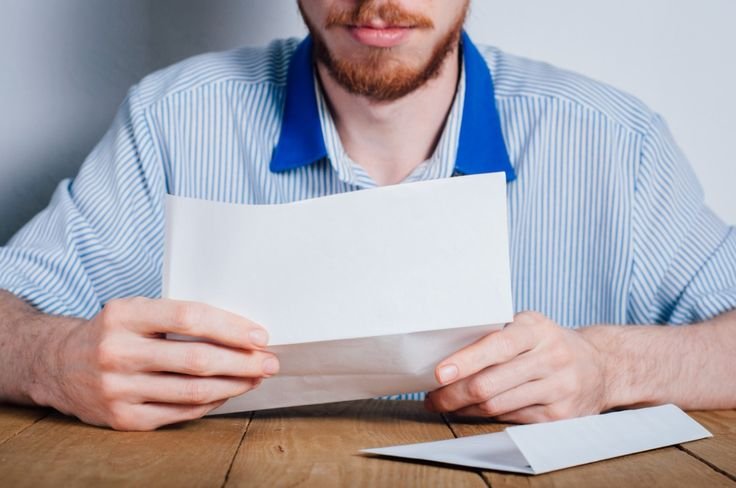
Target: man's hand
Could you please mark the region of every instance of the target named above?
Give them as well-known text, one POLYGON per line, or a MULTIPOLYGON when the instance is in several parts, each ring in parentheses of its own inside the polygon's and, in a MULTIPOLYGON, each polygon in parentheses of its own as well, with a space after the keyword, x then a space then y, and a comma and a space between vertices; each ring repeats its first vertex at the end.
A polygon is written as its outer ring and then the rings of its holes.
POLYGON ((426 408, 438 412, 454 412, 461 415, 494 417, 502 421, 517 423, 529 423, 555 420, 599 413, 608 408, 603 360, 595 347, 580 332, 563 328, 538 313, 526 312, 517 315, 512 323, 502 330, 494 332, 442 361, 436 369, 437 380, 444 386, 430 393, 425 402, 426 408))
POLYGON ((199 418, 220 405, 227 399, 244 393, 256 387, 262 379, 278 372, 278 360, 264 349, 269 337, 264 329, 239 316, 201 304, 139 298, 112 301, 91 321, 79 321, 64 334, 45 344, 42 370, 36 376, 38 383, 33 395, 36 402, 76 416, 87 423, 109 426, 118 430, 153 430, 163 425, 199 418), (205 339, 210 342, 185 342, 164 339, 167 332, 205 339))

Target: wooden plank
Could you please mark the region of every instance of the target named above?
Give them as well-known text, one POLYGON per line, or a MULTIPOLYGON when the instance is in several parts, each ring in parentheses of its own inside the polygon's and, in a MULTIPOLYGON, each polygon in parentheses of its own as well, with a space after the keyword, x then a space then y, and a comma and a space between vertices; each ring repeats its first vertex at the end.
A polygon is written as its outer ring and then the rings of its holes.
POLYGON ((691 415, 713 433, 715 437, 681 445, 682 449, 730 477, 732 480, 736 480, 736 410, 728 411, 700 412, 692 412, 691 415))
MULTIPOLYGON (((493 488, 566 486, 564 487, 614 487, 627 486, 660 487, 726 486, 735 487, 736 483, 723 474, 718 472, 676 447, 671 447, 586 465, 533 477, 529 476, 508 474, 484 470, 483 476, 493 488)), ((483 419, 464 419, 449 415, 448 420, 457 437, 502 431, 508 425, 493 423, 483 419)))
POLYGON ((49 414, 49 410, 38 408, 26 408, 0 404, 0 446, 4 443, 49 414))
POLYGON ((256 413, 233 465, 226 486, 420 486, 486 487, 482 478, 473 470, 451 469, 429 464, 406 462, 360 455, 358 450, 365 448, 452 438, 452 433, 439 415, 426 412, 420 402, 402 401, 368 400, 363 401, 261 412, 256 413))
MULTIPOLYGON (((449 438, 452 433, 438 416, 425 412, 418 402, 390 402, 373 400, 257 413, 249 427, 247 414, 212 418, 168 428, 152 433, 120 433, 88 426, 57 414, 44 418, 46 410, 0 406, 0 478, 2 486, 104 486, 141 485, 168 486, 221 486, 227 480, 227 486, 293 484, 308 485, 429 485, 514 487, 523 486, 736 486, 732 479, 736 454, 736 411, 696 413, 692 415, 715 434, 716 438, 686 444, 681 448, 667 448, 535 477, 483 472, 484 481, 475 471, 444 467, 427 463, 415 463, 360 456, 357 452, 360 448, 449 438), (715 471, 698 458, 715 466, 715 471)), ((459 436, 498 431, 506 426, 485 421, 450 418, 451 425, 459 436)))
POLYGON ((715 435, 722 434, 736 434, 736 410, 723 410, 719 411, 706 411, 688 412, 689 415, 699 422, 712 433, 715 435))
POLYGON ((219 487, 223 485, 228 470, 249 422, 250 414, 206 419, 168 427, 155 432, 139 433, 125 433, 85 425, 78 421, 58 414, 53 414, 31 426, 0 446, 0 484, 13 487, 74 486, 150 486, 175 487, 186 486, 219 487))

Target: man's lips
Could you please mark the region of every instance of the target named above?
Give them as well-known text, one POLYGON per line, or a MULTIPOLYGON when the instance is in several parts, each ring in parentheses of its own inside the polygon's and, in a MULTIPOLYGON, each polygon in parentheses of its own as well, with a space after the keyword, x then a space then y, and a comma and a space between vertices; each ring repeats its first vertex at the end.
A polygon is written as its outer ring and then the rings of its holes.
POLYGON ((364 45, 374 47, 388 48, 397 46, 404 42, 411 32, 414 27, 406 26, 385 26, 362 25, 358 26, 347 26, 347 28, 353 38, 358 42, 364 45))

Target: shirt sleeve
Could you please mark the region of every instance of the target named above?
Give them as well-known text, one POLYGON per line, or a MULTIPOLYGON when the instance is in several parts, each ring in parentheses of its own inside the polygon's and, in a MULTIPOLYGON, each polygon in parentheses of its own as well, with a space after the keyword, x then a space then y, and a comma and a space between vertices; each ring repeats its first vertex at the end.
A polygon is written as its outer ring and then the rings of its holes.
POLYGON ((631 289, 628 320, 632 323, 685 324, 706 320, 736 307, 736 231, 721 220, 705 205, 703 191, 685 156, 675 143, 665 123, 659 116, 655 116, 643 141, 632 213, 633 256, 631 289))
POLYGON ((0 289, 5 289, 46 313, 91 318, 109 299, 130 296, 159 296, 162 254, 164 178, 160 158, 151 136, 144 111, 137 109, 137 92, 134 86, 120 108, 109 131, 86 159, 76 177, 62 181, 54 192, 49 206, 30 221, 0 251, 0 289))

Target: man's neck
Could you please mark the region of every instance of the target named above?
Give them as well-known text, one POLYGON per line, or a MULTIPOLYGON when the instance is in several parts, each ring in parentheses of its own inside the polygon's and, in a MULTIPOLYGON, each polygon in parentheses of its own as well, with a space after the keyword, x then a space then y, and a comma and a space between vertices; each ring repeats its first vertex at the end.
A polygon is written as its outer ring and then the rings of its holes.
POLYGON ((439 140, 456 93, 460 70, 459 63, 459 47, 445 59, 439 76, 405 97, 391 102, 377 102, 350 94, 331 77, 327 69, 318 63, 318 73, 343 147, 352 160, 361 166, 378 185, 387 185, 401 182, 419 165, 431 157, 439 140))

